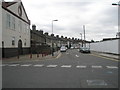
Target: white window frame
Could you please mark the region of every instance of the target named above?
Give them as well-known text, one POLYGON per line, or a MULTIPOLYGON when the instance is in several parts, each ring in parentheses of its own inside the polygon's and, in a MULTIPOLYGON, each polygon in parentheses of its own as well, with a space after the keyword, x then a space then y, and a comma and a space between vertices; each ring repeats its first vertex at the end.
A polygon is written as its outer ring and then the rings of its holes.
POLYGON ((13 35, 12 40, 12 46, 15 46, 15 37, 13 35))

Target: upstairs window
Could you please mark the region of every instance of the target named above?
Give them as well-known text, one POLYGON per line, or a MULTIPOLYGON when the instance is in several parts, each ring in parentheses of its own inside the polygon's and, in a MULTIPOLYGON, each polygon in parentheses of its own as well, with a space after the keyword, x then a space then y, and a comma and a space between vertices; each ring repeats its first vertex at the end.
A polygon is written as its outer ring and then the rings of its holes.
POLYGON ((12 17, 12 29, 15 30, 15 17, 12 17))
POLYGON ((9 30, 11 27, 11 19, 10 14, 7 14, 6 18, 7 16, 6 20, 7 18, 6 22, 6 25, 9 30))

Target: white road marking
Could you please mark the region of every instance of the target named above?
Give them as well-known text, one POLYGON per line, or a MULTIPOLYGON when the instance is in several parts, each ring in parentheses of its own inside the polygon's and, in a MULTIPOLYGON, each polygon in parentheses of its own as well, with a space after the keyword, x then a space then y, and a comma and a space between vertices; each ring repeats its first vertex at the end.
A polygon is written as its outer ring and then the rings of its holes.
POLYGON ((77 68, 86 68, 87 66, 78 65, 78 66, 75 67, 77 68))
POLYGON ((77 54, 76 57, 79 57, 77 54))
POLYGON ((36 67, 43 67, 45 65, 39 64, 37 64, 32 66, 36 67))
POLYGON ((24 66, 27 67, 31 65, 32 64, 24 64, 20 66, 24 66))
POLYGON ((102 68, 102 66, 92 66, 92 68, 102 68))
POLYGON ((116 66, 106 66, 107 68, 112 69, 118 69, 118 67, 116 66))
POLYGON ((60 67, 69 68, 72 66, 70 65, 63 65, 60 67))
POLYGON ((49 67, 53 68, 59 66, 57 65, 48 65, 45 67, 49 67))
POLYGON ((10 64, 12 65, 7 65, 13 67, 20 65, 18 64, 10 64))
POLYGON ((6 64, 0 64, 1 67, 6 66, 8 65, 6 64))

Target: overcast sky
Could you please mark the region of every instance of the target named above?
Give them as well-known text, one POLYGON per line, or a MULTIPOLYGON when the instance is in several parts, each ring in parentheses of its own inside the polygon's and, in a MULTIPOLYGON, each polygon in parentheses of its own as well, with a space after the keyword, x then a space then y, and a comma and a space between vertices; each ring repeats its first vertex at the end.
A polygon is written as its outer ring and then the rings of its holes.
POLYGON ((42 29, 44 32, 48 32, 50 35, 52 32, 52 20, 58 19, 58 21, 54 21, 53 24, 53 33, 56 35, 62 35, 65 37, 72 38, 72 37, 81 39, 80 33, 84 34, 83 33, 83 25, 85 25, 86 36, 86 40, 101 40, 104 38, 111 38, 115 37, 117 32, 118 32, 118 8, 117 6, 113 6, 110 4, 114 3, 118 3, 119 0, 22 0, 24 6, 28 16, 31 21, 31 25, 34 24, 36 25, 38 30, 42 29))

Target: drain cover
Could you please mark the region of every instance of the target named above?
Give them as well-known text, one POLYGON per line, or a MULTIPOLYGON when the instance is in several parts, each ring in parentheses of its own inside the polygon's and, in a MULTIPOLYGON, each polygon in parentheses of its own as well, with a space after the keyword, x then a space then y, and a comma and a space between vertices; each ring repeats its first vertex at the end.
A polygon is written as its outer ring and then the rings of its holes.
POLYGON ((103 80, 87 80, 88 86, 106 86, 108 84, 103 80))

